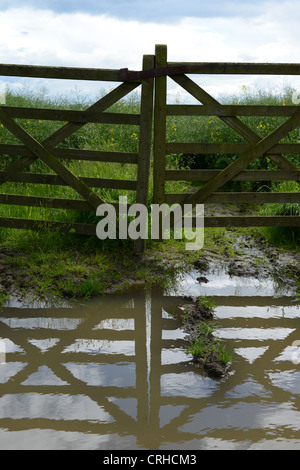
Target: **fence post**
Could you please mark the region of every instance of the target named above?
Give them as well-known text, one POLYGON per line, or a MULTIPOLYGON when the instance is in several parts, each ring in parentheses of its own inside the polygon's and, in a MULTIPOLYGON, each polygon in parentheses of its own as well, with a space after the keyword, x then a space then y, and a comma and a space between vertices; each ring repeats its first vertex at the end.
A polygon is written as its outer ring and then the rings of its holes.
MULTIPOLYGON (((153 78, 147 78, 142 81, 141 101, 140 118, 139 152, 138 161, 137 187, 136 198, 136 202, 145 205, 147 208, 148 202, 149 183, 150 165, 151 144, 152 138, 152 126, 153 104, 153 78)), ((144 229, 145 238, 138 238, 134 243, 134 249, 135 253, 142 253, 145 248, 145 239, 148 235, 146 226, 141 228, 141 233, 144 229)), ((154 69, 154 55, 144 55, 143 60, 143 70, 154 69)))
MULTIPOLYGON (((166 151, 166 106, 167 84, 167 76, 161 76, 155 78, 155 94, 154 117, 154 159, 153 182, 153 202, 156 204, 161 204, 165 202, 165 191, 166 151)), ((167 66, 167 45, 156 45, 156 68, 163 68, 167 66)))

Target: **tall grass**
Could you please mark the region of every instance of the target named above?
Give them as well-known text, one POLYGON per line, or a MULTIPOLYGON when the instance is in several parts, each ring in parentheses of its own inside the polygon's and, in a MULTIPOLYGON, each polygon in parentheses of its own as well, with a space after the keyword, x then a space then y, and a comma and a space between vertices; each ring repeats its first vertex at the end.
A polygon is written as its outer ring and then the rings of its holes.
MULTIPOLYGON (((247 143, 246 139, 240 135, 216 116, 173 116, 168 118, 167 137, 167 142, 195 142, 208 143, 212 142, 241 143, 247 143)), ((287 87, 280 93, 269 91, 250 89, 244 86, 238 95, 226 95, 220 98, 221 103, 227 105, 270 105, 285 106, 292 105, 292 96, 294 91, 291 87, 287 87)), ((215 169, 223 169, 238 158, 241 154, 189 154, 185 155, 179 154, 169 154, 168 159, 169 168, 174 168, 180 166, 192 168, 215 169)), ((272 116, 242 116, 237 117, 259 136, 263 138, 285 121, 286 117, 272 116)), ((267 190, 269 183, 251 182, 232 182, 225 187, 230 190, 267 190)), ((248 165, 247 169, 277 169, 276 165, 267 157, 256 159, 248 165)), ((295 128, 280 143, 296 143, 300 141, 299 128, 295 128)), ((299 161, 299 155, 286 155, 286 158, 297 165, 299 161)))
MULTIPOLYGON (((58 147, 92 150, 138 152, 139 126, 100 124, 89 123, 63 141, 58 147)), ((247 142, 239 135, 217 117, 211 116, 169 116, 167 122, 167 142, 247 142)), ((45 90, 35 92, 13 93, 8 90, 6 94, 6 105, 11 106, 68 109, 84 110, 91 104, 86 98, 74 97, 64 97, 50 98, 45 90)), ((137 176, 137 165, 127 164, 64 160, 64 164, 76 175, 80 176, 135 180, 137 176)), ((91 213, 34 207, 12 206, 2 204, 0 208, 0 217, 16 217, 74 222, 90 222, 95 215, 91 213)), ((293 89, 287 88, 280 94, 265 91, 249 90, 244 87, 240 94, 235 96, 224 96, 221 101, 225 104, 248 105, 287 105, 292 104, 293 89)), ((1 187, 1 193, 12 194, 32 195, 57 198, 81 198, 72 188, 63 186, 5 183, 1 187)), ((19 119, 17 121, 32 135, 41 142, 63 125, 62 122, 19 119)), ((283 122, 286 118, 276 117, 256 117, 239 118, 262 138, 283 122)), ((131 93, 127 98, 120 101, 110 108, 108 112, 140 113, 139 94, 131 93)), ((217 155, 200 155, 202 168, 223 168, 240 156, 238 155, 217 155)), ((286 186, 271 183, 249 182, 245 183, 232 183, 228 189, 257 190, 286 190, 286 186)), ((129 203, 135 202, 135 192, 109 189, 95 189, 96 193, 106 202, 117 202, 120 195, 126 195, 129 203)), ((263 214, 270 210, 274 214, 299 213, 299 205, 288 205, 275 205, 262 208, 263 214)), ((272 169, 277 167, 267 158, 255 159, 249 166, 248 169, 272 169)), ((166 190, 174 192, 185 192, 190 187, 189 183, 178 181, 166 183, 166 190)), ((2 125, 0 131, 0 143, 9 143, 20 144, 2 125)), ((168 168, 178 168, 182 163, 182 154, 167 155, 168 168)), ((54 173, 42 162, 38 160, 30 166, 30 171, 38 173, 54 173)), ((299 128, 288 134, 281 142, 299 142, 299 128)), ((0 170, 19 157, 15 156, 2 155, 0 161, 0 170)), ((299 161, 299 155, 287 155, 288 159, 297 165, 299 161)), ((150 180, 149 205, 152 201, 152 180, 150 180)), ((293 234, 294 240, 298 240, 298 229, 293 234)), ((280 236, 288 237, 284 228, 280 236)), ((196 155, 194 159, 195 164, 199 163, 196 155)), ((293 186, 293 190, 297 191, 299 187, 293 186)))
MULTIPOLYGON (((88 123, 58 145, 58 147, 88 150, 138 152, 139 126, 98 124, 88 123)), ((72 173, 78 176, 108 178, 128 180, 135 180, 137 176, 137 165, 77 160, 65 160, 64 163, 72 173)), ((44 90, 36 93, 30 92, 23 94, 14 94, 8 91, 6 95, 6 105, 9 106, 84 110, 91 103, 79 102, 64 97, 50 100, 44 90)), ((18 217, 65 221, 76 221, 90 218, 89 213, 79 213, 72 211, 31 207, 2 205, 0 212, 1 217, 18 217)), ((81 197, 71 188, 66 186, 6 183, 1 188, 2 193, 62 198, 71 198, 75 199, 81 197)), ((31 135, 37 140, 41 142, 66 123, 61 122, 24 119, 17 119, 18 123, 31 135)), ((101 188, 95 188, 94 191, 103 199, 108 202, 117 202, 119 195, 126 195, 129 203, 134 201, 135 196, 133 191, 118 190, 101 188)), ((126 100, 122 100, 110 108, 109 112, 116 112, 139 113, 139 100, 137 96, 131 96, 126 100)), ((0 143, 19 144, 21 143, 1 124, 0 133, 0 143)), ((50 168, 39 159, 30 166, 30 171, 36 173, 54 173, 50 168)), ((0 169, 4 169, 11 163, 20 157, 17 156, 2 155, 0 162, 0 169)))
MULTIPOLYGON (((274 226, 272 227, 264 227, 263 232, 269 240, 278 245, 285 245, 291 247, 295 247, 299 246, 300 240, 300 227, 298 226, 292 227, 274 226)), ((261 206, 260 211, 261 215, 270 216, 284 216, 288 215, 295 216, 300 216, 300 203, 277 203, 275 204, 265 204, 261 206)), ((278 185, 274 185, 274 192, 299 192, 299 183, 292 181, 287 181, 278 185)))

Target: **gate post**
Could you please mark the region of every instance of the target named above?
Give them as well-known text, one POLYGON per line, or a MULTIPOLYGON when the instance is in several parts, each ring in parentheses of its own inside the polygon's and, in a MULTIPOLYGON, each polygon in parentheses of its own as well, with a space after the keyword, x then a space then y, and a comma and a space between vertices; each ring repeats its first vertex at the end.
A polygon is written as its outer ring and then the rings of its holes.
MULTIPOLYGON (((153 183, 153 202, 156 204, 161 204, 165 202, 165 191, 166 151, 166 108, 167 86, 167 75, 155 77, 155 94, 154 117, 154 160, 153 183)), ((156 65, 155 63, 156 68, 165 68, 167 65, 167 45, 156 45, 156 65)))
MULTIPOLYGON (((148 208, 149 177, 150 171, 150 160, 152 137, 152 126, 153 104, 153 78, 147 78, 142 80, 140 119, 139 152, 138 159, 137 182, 136 202, 144 205, 148 208)), ((145 248, 145 240, 149 234, 145 232, 149 229, 145 226, 140 228, 145 238, 138 238, 134 243, 134 249, 135 253, 142 253, 145 248)), ((154 55, 143 55, 143 71, 154 69, 154 55)))

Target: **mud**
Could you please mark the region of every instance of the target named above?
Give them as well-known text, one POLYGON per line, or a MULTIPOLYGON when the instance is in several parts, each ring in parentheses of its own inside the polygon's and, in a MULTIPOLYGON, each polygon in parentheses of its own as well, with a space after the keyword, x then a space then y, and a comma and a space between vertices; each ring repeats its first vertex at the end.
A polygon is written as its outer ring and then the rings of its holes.
MULTIPOLYGON (((206 321, 214 321, 213 309, 203 303, 198 299, 194 299, 190 296, 185 299, 190 302, 182 305, 181 308, 184 313, 182 317, 183 325, 183 329, 187 334, 186 339, 191 343, 201 338, 201 334, 199 331, 199 324, 206 321)), ((204 356, 192 358, 196 365, 203 368, 209 377, 219 378, 225 376, 230 366, 223 364, 220 358, 215 351, 212 350, 216 340, 212 334, 210 334, 205 337, 205 342, 207 350, 204 356)))
MULTIPOLYGON (((47 280, 49 287, 48 291, 51 296, 53 292, 62 297, 70 297, 72 289, 68 291, 64 286, 70 283, 76 286, 92 273, 101 282, 105 285, 103 294, 112 294, 126 290, 130 286, 140 286, 151 287, 156 284, 164 285, 167 278, 171 281, 179 272, 186 272, 190 269, 195 269, 199 272, 198 283, 207 283, 206 273, 210 270, 222 266, 230 276, 250 276, 259 279, 270 277, 276 278, 277 282, 287 284, 299 292, 300 278, 300 252, 295 250, 288 250, 276 247, 268 243, 263 236, 251 232, 247 234, 237 229, 228 228, 222 237, 216 238, 212 237, 206 245, 200 250, 198 260, 194 254, 190 255, 183 249, 168 249, 161 251, 154 246, 142 255, 130 255, 130 263, 118 261, 118 252, 114 256, 110 268, 105 269, 93 263, 93 254, 87 256, 81 266, 81 274, 50 274, 47 280)), ((33 267, 28 254, 20 252, 16 253, 12 249, 0 247, 0 300, 11 295, 20 299, 40 296, 36 280, 41 277, 40 267, 37 262, 33 267)), ((213 205, 214 214, 232 215, 234 209, 225 205, 218 207, 213 205)), ((212 210, 208 208, 206 212, 212 210)), ((238 213, 242 212, 242 207, 238 213)))

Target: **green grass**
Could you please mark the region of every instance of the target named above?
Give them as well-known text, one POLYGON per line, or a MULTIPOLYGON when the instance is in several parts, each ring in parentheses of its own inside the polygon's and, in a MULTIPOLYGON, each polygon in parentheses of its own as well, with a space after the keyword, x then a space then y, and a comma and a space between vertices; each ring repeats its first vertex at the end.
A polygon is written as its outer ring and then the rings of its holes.
MULTIPOLYGON (((128 240, 100 240, 96 237, 84 237, 73 234, 60 234, 43 231, 38 232, 0 228, 0 243, 5 249, 14 251, 14 259, 25 269, 25 263, 40 292, 71 292, 84 296, 103 291, 107 285, 118 281, 118 272, 127 269, 128 258, 132 258, 132 242, 128 240), (89 268, 89 261, 93 255, 94 260, 89 268), (83 277, 88 272, 87 278, 83 277)), ((96 150, 134 152, 138 152, 139 126, 99 124, 87 124, 62 142, 58 147, 88 150, 96 150)), ((243 139, 216 117, 205 116, 201 117, 169 116, 167 123, 167 142, 243 142, 243 139)), ((92 104, 88 99, 77 96, 50 98, 45 90, 34 92, 28 90, 19 94, 13 93, 8 90, 6 94, 6 105, 11 106, 84 110, 92 104)), ((11 217, 42 220, 53 220, 65 222, 96 223, 97 219, 94 212, 84 212, 36 207, 15 206, 0 204, 0 217, 11 217)), ((137 165, 65 160, 64 163, 75 175, 80 176, 135 180, 137 176, 137 165)), ((81 199, 72 188, 63 186, 5 183, 1 185, 1 193, 61 198, 81 199)), ((280 96, 270 92, 252 91, 244 89, 239 96, 225 96, 221 101, 226 104, 269 104, 290 105, 293 90, 287 89, 280 96)), ((62 122, 19 119, 17 121, 32 135, 41 142, 62 126, 62 122)), ((162 243, 152 242, 149 237, 147 241, 148 249, 156 248, 162 259, 172 259, 172 253, 184 253, 185 260, 193 260, 198 254, 184 251, 184 240, 166 240, 162 243)), ((231 242, 226 235, 226 229, 213 229, 207 228, 205 234, 205 246, 219 253, 226 249, 232 254, 231 242)), ((280 124, 283 118, 245 118, 240 119, 262 137, 280 124)), ((131 93, 128 97, 115 104, 107 111, 118 112, 139 113, 139 95, 131 93)), ((135 191, 105 189, 95 189, 96 193, 106 202, 118 202, 119 196, 127 196, 129 203, 135 202, 135 191)), ((236 159, 239 155, 206 155, 203 161, 206 168, 222 168, 236 159)), ((289 241, 295 243, 299 243, 299 228, 290 235, 286 231, 279 233, 277 227, 265 231, 265 237, 272 237, 280 243, 289 241)), ((259 190, 288 190, 284 186, 276 184, 264 185, 258 182, 240 184, 239 189, 250 190, 255 187, 259 190)), ((191 189, 191 184, 181 181, 167 182, 166 187, 168 192, 185 192, 191 189)), ((273 214, 292 213, 299 214, 299 205, 273 205, 273 214)), ((54 173, 42 162, 38 160, 25 170, 37 173, 54 173)), ((0 143, 20 144, 5 128, 0 127, 0 143)), ((273 164, 267 158, 254 161, 248 168, 274 168, 273 164)), ((149 270, 142 265, 130 265, 130 270, 135 271, 136 279, 143 279, 149 270)), ((172 154, 167 157, 168 168, 177 168, 181 155, 172 154)), ((1 155, 0 170, 20 157, 1 155)), ((296 129, 283 141, 298 142, 300 132, 296 129)), ((150 176, 149 206, 153 199, 153 182, 150 176)), ((298 155, 287 155, 289 160, 298 165, 298 155)), ((261 208, 263 212, 271 209, 269 206, 261 208)), ((157 279, 157 273, 152 270, 153 279, 157 279)), ((228 189, 237 189, 235 182, 228 189)), ((299 190, 294 185, 290 190, 299 190)))
POLYGON ((211 353, 215 353, 218 358, 219 358, 223 365, 225 365, 232 361, 233 355, 231 352, 227 351, 225 345, 223 344, 213 336, 217 326, 214 322, 210 321, 207 321, 199 323, 198 328, 198 332, 197 336, 191 343, 188 348, 188 352, 193 355, 193 357, 197 359, 201 358, 204 362, 211 353))
MULTIPOLYGON (((63 141, 58 147, 91 150, 138 152, 139 126, 102 124, 88 123, 63 141)), ((246 141, 216 116, 169 116, 167 120, 167 142, 244 142, 246 141)), ((34 92, 29 90, 20 94, 14 94, 8 90, 6 94, 6 105, 12 106, 84 110, 91 104, 87 99, 79 96, 50 98, 45 90, 34 92)), ((77 176, 97 177, 132 180, 137 179, 137 166, 128 164, 65 160, 64 164, 77 176)), ((90 221, 90 214, 71 211, 29 207, 7 206, 1 205, 1 217, 18 217, 76 222, 90 221)), ((293 89, 287 88, 281 95, 255 90, 248 90, 244 87, 239 96, 224 96, 221 101, 225 104, 244 104, 285 105, 291 104, 293 89)), ((62 198, 81 198, 72 188, 61 186, 5 183, 1 186, 4 193, 62 198)), ((60 122, 22 119, 16 120, 32 135, 41 142, 64 124, 60 122)), ((278 117, 240 117, 241 120, 262 137, 278 126, 285 119, 278 117)), ((109 112, 124 112, 136 114, 140 111, 139 95, 134 92, 108 109, 109 112)), ((201 159, 204 168, 223 168, 239 157, 239 155, 203 155, 201 159)), ((129 204, 135 201, 135 191, 105 189, 95 189, 96 193, 107 202, 117 202, 120 195, 127 196, 129 204)), ((269 190, 270 186, 255 182, 231 182, 225 187, 230 190, 252 190, 269 190)), ((166 192, 185 192, 192 186, 184 181, 166 182, 166 192)), ((249 165, 249 169, 274 168, 274 164, 268 158, 257 159, 249 165)), ((54 173, 42 162, 38 160, 30 166, 30 171, 41 173, 54 173)), ((0 128, 0 143, 20 143, 4 128, 0 128)), ((182 154, 167 156, 168 168, 178 168, 182 154)), ((3 155, 0 164, 0 170, 20 157, 3 155)), ((299 129, 291 132, 282 141, 299 142, 299 129)), ((286 157, 296 164, 299 159, 298 155, 289 155, 286 157)), ((149 205, 152 201, 152 178, 150 179, 149 205)), ((195 183, 196 186, 203 183, 195 183)))
POLYGON ((200 296, 198 298, 199 305, 200 304, 207 308, 212 314, 214 312, 215 308, 215 302, 213 298, 214 297, 200 296))
MULTIPOLYGON (((299 246, 300 240, 300 226, 290 227, 275 227, 266 227, 261 231, 267 239, 274 244, 280 246, 284 246, 292 248, 299 246)), ((287 215, 296 216, 300 215, 300 203, 277 203, 275 204, 265 204, 261 206, 260 211, 261 215, 272 216, 282 216, 287 215)), ((292 181, 286 181, 274 187, 274 192, 299 192, 299 183, 292 181)))
MULTIPOLYGON (((168 118, 167 129, 167 142, 212 142, 245 143, 246 140, 217 117, 215 116, 173 116, 168 118)), ((249 105, 273 105, 286 106, 292 104, 293 88, 287 87, 279 94, 268 91, 255 90, 244 87, 239 95, 229 95, 223 96, 220 100, 222 104, 249 105)), ((278 127, 286 118, 269 116, 265 117, 261 116, 242 116, 238 118, 257 134, 262 138, 278 127)), ((188 157, 189 164, 193 166, 193 159, 197 163, 201 163, 201 168, 224 168, 229 164, 237 159, 239 155, 230 155, 219 154, 215 155, 202 155, 198 157, 188 157)), ((267 158, 261 158, 255 160, 249 165, 248 169, 270 169, 274 168, 274 164, 267 158)), ((262 185, 258 182, 237 182, 227 187, 232 189, 241 188, 245 190, 249 190, 253 187, 258 188, 262 185)), ((299 142, 299 130, 298 128, 288 134, 281 142, 299 142)), ((170 167, 176 167, 182 160, 182 155, 170 154, 168 160, 170 167)), ((298 155, 287 155, 288 159, 296 164, 299 160, 298 155)))

